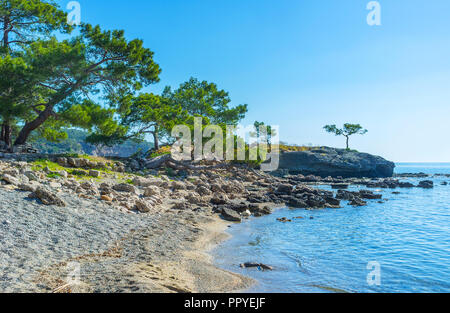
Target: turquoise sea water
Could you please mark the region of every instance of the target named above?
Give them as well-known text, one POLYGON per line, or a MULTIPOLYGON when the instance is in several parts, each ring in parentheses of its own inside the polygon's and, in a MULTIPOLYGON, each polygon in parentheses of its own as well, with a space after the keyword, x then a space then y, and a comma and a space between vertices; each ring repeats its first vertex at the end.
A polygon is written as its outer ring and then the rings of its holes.
MULTIPOLYGON (((341 209, 309 210, 281 208, 271 215, 259 218, 252 218, 240 224, 233 225, 228 232, 233 236, 214 251, 217 266, 257 279, 257 283, 247 292, 450 292, 450 186, 441 186, 442 181, 450 182, 448 177, 432 177, 436 187, 432 190, 416 189, 396 189, 401 193, 395 196, 392 189, 378 190, 388 202, 381 204, 374 200, 369 200, 369 206, 356 208, 346 205, 341 209), (264 263, 274 267, 274 271, 261 271, 257 269, 240 269, 239 264, 247 261, 264 263), (367 278, 373 278, 374 264, 379 264, 380 285, 370 285, 367 278), (283 217, 291 218, 293 223, 280 223, 276 219, 283 217)), ((397 173, 437 173, 450 174, 450 164, 399 163, 396 168, 397 173)), ((417 184, 422 179, 414 178, 406 180, 417 184)), ((352 186, 351 190, 359 189, 352 186)))

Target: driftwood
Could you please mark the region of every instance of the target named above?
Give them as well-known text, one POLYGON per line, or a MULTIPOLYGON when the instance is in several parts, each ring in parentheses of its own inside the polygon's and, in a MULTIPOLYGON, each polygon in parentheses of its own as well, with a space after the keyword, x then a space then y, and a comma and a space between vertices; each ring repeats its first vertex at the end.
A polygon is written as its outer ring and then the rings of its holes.
POLYGON ((224 162, 215 165, 205 166, 199 166, 193 165, 185 161, 186 162, 176 160, 169 154, 157 157, 148 160, 145 164, 146 169, 154 169, 165 166, 172 168, 176 170, 209 170, 213 169, 226 168, 230 166, 230 163, 224 162))
POLYGON ((266 265, 262 263, 256 263, 248 262, 240 265, 241 268, 258 268, 264 270, 272 270, 274 269, 270 266, 266 265))

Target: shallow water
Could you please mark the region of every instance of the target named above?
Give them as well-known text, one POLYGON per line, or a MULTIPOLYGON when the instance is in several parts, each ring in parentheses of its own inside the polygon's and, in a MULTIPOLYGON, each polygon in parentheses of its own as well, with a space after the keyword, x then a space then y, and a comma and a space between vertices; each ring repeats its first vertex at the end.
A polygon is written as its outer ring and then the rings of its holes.
MULTIPOLYGON (((396 189, 402 194, 394 195, 392 189, 377 190, 388 201, 382 204, 370 199, 367 207, 353 208, 345 204, 342 209, 309 210, 281 208, 271 215, 259 218, 252 218, 240 224, 233 225, 228 232, 233 236, 215 250, 216 264, 221 267, 256 279, 258 283, 248 292, 450 292, 450 186, 442 186, 441 182, 446 181, 450 183, 450 178, 442 177, 432 177, 436 187, 432 190, 416 189, 396 189), (248 261, 265 263, 274 267, 274 271, 261 271, 257 269, 240 269, 239 264, 248 261), (374 265, 379 264, 379 285, 369 285, 368 278, 373 278, 374 265), (293 223, 282 223, 275 220, 282 217, 292 219, 293 223)), ((397 172, 450 173, 450 164, 398 164, 397 172)), ((404 179, 417 184, 421 179, 404 179)), ((356 186, 349 190, 358 190, 356 186)))

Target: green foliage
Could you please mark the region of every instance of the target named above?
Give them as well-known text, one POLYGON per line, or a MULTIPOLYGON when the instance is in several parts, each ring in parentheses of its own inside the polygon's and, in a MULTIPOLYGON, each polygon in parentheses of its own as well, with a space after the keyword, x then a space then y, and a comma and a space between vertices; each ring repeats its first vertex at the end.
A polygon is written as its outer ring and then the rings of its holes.
POLYGON ((83 24, 77 28, 77 35, 71 35, 73 28, 67 24, 67 14, 52 1, 30 0, 0 0, 0 30, 3 39, 0 46, 0 120, 4 129, 14 136, 16 145, 24 144, 30 139, 40 143, 45 150, 60 149, 51 144, 66 143, 60 147, 76 152, 80 151, 81 142, 73 141, 66 129, 74 127, 85 130, 90 134, 82 139, 91 144, 112 146, 131 141, 142 142, 147 134, 153 135, 156 150, 161 139, 172 143, 171 130, 175 125, 182 124, 193 127, 194 117, 203 117, 203 125, 218 124, 225 130, 226 125, 236 125, 247 113, 247 105, 230 106, 231 100, 227 92, 220 90, 216 84, 192 78, 173 91, 168 86, 161 95, 147 93, 136 95, 142 88, 158 81, 161 69, 153 60, 153 52, 145 47, 141 39, 128 40, 123 30, 104 30, 97 26, 83 24), (61 33, 67 34, 65 41, 59 38, 61 33))
POLYGON ((156 150, 159 150, 159 143, 161 138, 169 138, 173 127, 184 122, 186 118, 186 113, 182 110, 181 106, 174 103, 171 103, 167 97, 145 93, 135 97, 127 97, 122 100, 123 106, 128 108, 123 117, 122 124, 128 129, 133 129, 134 133, 129 137, 133 138, 142 139, 147 134, 152 134, 156 150))
POLYGON ((239 105, 233 108, 230 107, 231 100, 228 93, 223 90, 220 90, 216 84, 205 81, 200 82, 200 81, 194 78, 190 78, 187 82, 181 84, 179 88, 172 92, 170 88, 166 88, 164 95, 168 97, 173 104, 181 105, 182 109, 186 111, 191 116, 200 116, 209 119, 210 123, 218 125, 222 124, 227 125, 235 125, 244 118, 248 110, 247 105, 239 105))
POLYGON ((250 134, 252 135, 258 139, 261 137, 265 137, 267 143, 270 148, 271 145, 271 141, 272 137, 277 135, 275 129, 272 129, 272 126, 268 125, 264 125, 266 124, 263 122, 261 122, 255 121, 254 125, 255 129, 256 132, 254 134, 250 134), (265 129, 265 134, 262 134, 261 132, 261 128, 265 129))
POLYGON ((335 125, 328 125, 324 126, 324 129, 328 132, 336 135, 337 136, 342 136, 346 137, 347 141, 347 149, 349 149, 349 137, 353 135, 358 134, 363 135, 369 132, 365 129, 359 124, 353 124, 347 123, 345 124, 344 124, 343 128, 339 128, 335 125))
MULTIPOLYGON (((159 144, 162 139, 167 143, 171 143, 175 140, 171 136, 171 131, 175 125, 185 125, 189 127, 193 133, 194 127, 194 120, 197 116, 202 118, 203 128, 210 124, 218 124, 223 130, 225 135, 226 125, 235 125, 244 117, 247 110, 247 105, 242 105, 232 108, 228 105, 231 101, 227 93, 223 90, 219 90, 215 84, 204 81, 200 83, 197 79, 191 78, 188 82, 181 84, 177 90, 172 91, 170 87, 166 87, 161 95, 150 94, 146 93, 135 97, 127 95, 120 100, 122 111, 122 125, 126 128, 132 130, 132 134, 121 138, 134 138, 141 139, 147 134, 152 134, 155 145, 155 150, 159 149, 159 144)), ((116 138, 112 137, 113 142, 122 140, 119 135, 116 138)), ((205 141, 210 140, 205 137, 205 141)))
POLYGON ((28 0, 0 0, 0 23, 3 24, 2 31, 2 36, 3 40, 1 43, 2 53, 15 53, 21 50, 25 45, 30 43, 39 38, 41 39, 49 36, 52 32, 57 31, 64 33, 71 33, 72 27, 67 24, 67 13, 59 9, 58 5, 52 1, 28 0))
POLYGON ((105 31, 98 26, 84 24, 79 27, 79 34, 60 41, 54 36, 58 32, 70 33, 72 29, 66 22, 67 14, 59 9, 53 2, 33 0, 29 1, 0 1, 0 21, 3 31, 2 53, 0 55, 0 116, 3 123, 23 126, 16 139, 16 144, 24 144, 32 132, 39 129, 41 135, 50 140, 59 140, 64 139, 61 129, 65 127, 76 126, 92 132, 91 142, 98 143, 112 135, 123 136, 128 130, 116 120, 116 114, 123 111, 119 99, 159 80, 160 68, 153 60, 153 52, 145 48, 141 40, 127 40, 123 30, 105 31), (92 102, 92 98, 105 100, 102 105, 92 102))

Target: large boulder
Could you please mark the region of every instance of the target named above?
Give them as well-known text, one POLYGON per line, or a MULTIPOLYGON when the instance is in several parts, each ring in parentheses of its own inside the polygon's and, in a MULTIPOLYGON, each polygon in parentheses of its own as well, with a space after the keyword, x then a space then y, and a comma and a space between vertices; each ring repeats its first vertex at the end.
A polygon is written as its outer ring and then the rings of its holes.
POLYGON ((222 216, 225 220, 233 222, 241 222, 242 219, 239 213, 233 210, 227 208, 223 208, 222 211, 222 216))
POLYGON ((32 198, 36 198, 40 200, 41 200, 42 204, 47 205, 55 205, 61 207, 65 207, 66 203, 55 194, 52 192, 43 188, 44 187, 39 187, 28 197, 32 198))
POLYGON ((343 177, 347 178, 352 177, 368 177, 372 178, 379 177, 392 177, 394 172, 395 164, 380 157, 365 153, 361 153, 342 149, 323 147, 308 151, 288 152, 280 154, 280 158, 279 171, 284 171, 288 170, 290 174, 316 175, 323 177, 343 177))

